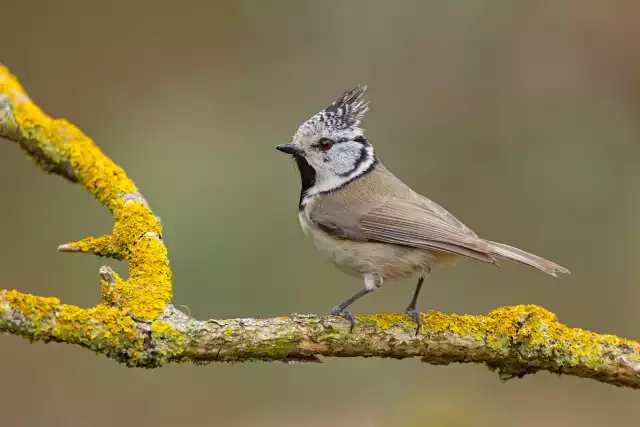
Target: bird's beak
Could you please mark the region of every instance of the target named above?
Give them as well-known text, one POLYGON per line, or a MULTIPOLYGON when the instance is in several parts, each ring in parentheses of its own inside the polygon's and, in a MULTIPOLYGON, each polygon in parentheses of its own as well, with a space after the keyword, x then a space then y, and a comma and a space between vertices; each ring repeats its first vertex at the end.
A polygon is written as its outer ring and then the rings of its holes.
POLYGON ((299 149, 293 144, 281 144, 277 146, 276 145, 276 149, 281 152, 294 155, 299 153, 299 149))

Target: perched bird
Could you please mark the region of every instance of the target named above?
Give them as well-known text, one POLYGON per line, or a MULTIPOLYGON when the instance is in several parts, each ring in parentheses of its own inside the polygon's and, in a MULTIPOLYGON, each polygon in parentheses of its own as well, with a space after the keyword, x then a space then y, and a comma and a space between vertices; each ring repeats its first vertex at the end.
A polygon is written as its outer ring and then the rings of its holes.
POLYGON ((419 277, 412 299, 404 312, 413 318, 417 325, 416 334, 420 329, 420 316, 416 309, 417 300, 423 283, 433 267, 465 257, 497 265, 496 256, 534 267, 555 277, 557 273, 570 273, 567 269, 547 260, 514 247, 481 238, 441 206, 414 191, 384 167, 376 157, 373 146, 365 136, 360 124, 368 108, 363 96, 366 86, 360 85, 347 91, 328 107, 304 122, 295 133, 292 143, 276 146, 277 150, 292 155, 300 172, 301 184, 299 203, 299 220, 306 235, 344 272, 363 278, 364 288, 348 299, 334 307, 331 313, 345 317, 354 325, 354 316, 345 308, 361 297, 380 288, 384 280, 393 280, 411 277, 419 277))

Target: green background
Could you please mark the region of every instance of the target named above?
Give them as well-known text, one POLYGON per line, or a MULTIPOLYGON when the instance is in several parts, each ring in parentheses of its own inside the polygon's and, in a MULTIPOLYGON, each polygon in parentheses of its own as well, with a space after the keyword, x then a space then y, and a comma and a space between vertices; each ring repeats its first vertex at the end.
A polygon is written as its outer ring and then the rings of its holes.
MULTIPOLYGON (((112 2, 0 0, 2 31, 0 58, 21 80, 32 98, 51 116, 67 118, 95 140, 134 179, 162 220, 173 270, 176 305, 185 304, 196 318, 275 316, 294 312, 324 314, 363 284, 334 268, 304 237, 297 222, 298 175, 292 162, 273 148, 290 140, 298 125, 356 83, 368 83, 371 108, 363 123, 381 161, 414 189, 444 205, 480 235, 527 249, 568 267, 573 275, 555 279, 529 268, 503 261, 501 270, 469 260, 435 272, 422 295, 418 308, 479 315, 504 305, 527 303, 543 305, 568 325, 640 339, 638 256, 640 248, 640 53, 640 2, 559 0, 519 2, 248 1, 112 2)), ((131 370, 76 346, 31 344, 15 336, 0 338, 0 411, 3 425, 50 426, 329 426, 573 426, 632 425, 637 422, 637 393, 591 381, 542 373, 504 384, 484 367, 470 365, 430 366, 415 360, 326 360, 323 365, 246 364, 206 366, 177 365, 151 371, 131 370)), ((106 263, 126 274, 126 264, 87 256, 56 253, 57 244, 110 232, 112 217, 81 188, 39 171, 12 143, 0 142, 0 233, 0 287, 61 298, 65 302, 87 307, 99 301, 98 268, 106 263)), ((406 281, 388 285, 354 305, 355 312, 402 311, 410 298, 414 283, 406 281)))

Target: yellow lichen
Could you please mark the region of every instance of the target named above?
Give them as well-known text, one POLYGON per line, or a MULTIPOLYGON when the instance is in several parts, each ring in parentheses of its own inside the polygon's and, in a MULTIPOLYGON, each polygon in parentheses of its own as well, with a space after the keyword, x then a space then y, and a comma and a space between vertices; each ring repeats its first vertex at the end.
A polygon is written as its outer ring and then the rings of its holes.
POLYGON ((153 338, 164 343, 166 347, 160 347, 156 348, 156 352, 160 353, 161 356, 173 358, 183 353, 184 349, 184 344, 187 338, 185 333, 177 330, 174 325, 165 321, 158 320, 151 324, 151 331, 153 338))
POLYGON ((446 315, 440 312, 430 311, 422 316, 423 324, 422 333, 425 334, 429 332, 438 333, 448 331, 460 336, 470 336, 477 340, 483 340, 486 332, 486 319, 482 316, 460 315, 446 315))
POLYGON ((138 317, 151 320, 161 314, 172 298, 171 270, 169 270, 166 247, 156 238, 148 237, 141 240, 136 244, 141 247, 129 256, 130 278, 122 284, 118 291, 120 292, 125 305, 132 314, 138 317))
POLYGON ((101 256, 110 257, 119 256, 119 252, 114 237, 110 235, 98 237, 88 237, 79 241, 71 242, 67 244, 70 246, 76 248, 81 252, 90 253, 101 256))
POLYGON ((32 323, 34 335, 42 334, 46 335, 50 333, 51 337, 66 342, 89 345, 102 341, 109 341, 111 344, 134 350, 141 350, 143 342, 136 330, 134 320, 120 310, 102 305, 86 309, 60 303, 57 298, 40 297, 13 291, 6 291, 1 297, 10 304, 12 309, 19 312, 32 323))
POLYGON ((9 96, 15 121, 22 138, 35 142, 40 152, 45 153, 48 162, 68 163, 80 184, 113 212, 115 220, 113 235, 96 238, 88 238, 71 244, 82 251, 111 256, 119 255, 128 260, 130 268, 130 279, 118 282, 113 289, 103 287, 103 297, 109 301, 116 302, 125 310, 137 318, 153 320, 162 312, 171 299, 171 273, 168 263, 166 248, 157 238, 161 231, 161 225, 151 211, 139 200, 127 200, 125 196, 137 192, 136 186, 123 170, 110 159, 85 135, 74 125, 63 119, 52 119, 44 113, 28 98, 18 80, 4 67, 0 66, 0 92, 9 96), (156 237, 148 237, 150 232, 156 237))
MULTIPOLYGON (((469 337, 479 341, 485 341, 488 347, 504 355, 516 351, 523 357, 530 357, 538 359, 542 357, 553 359, 555 363, 571 366, 582 364, 588 367, 594 367, 603 363, 607 354, 622 346, 629 348, 637 347, 638 343, 607 335, 601 335, 580 329, 574 329, 558 322, 556 315, 539 306, 531 305, 519 305, 499 308, 486 315, 450 315, 433 311, 422 314, 421 334, 434 334, 451 333, 461 337, 469 337)), ((356 316, 359 322, 374 323, 378 328, 386 330, 395 326, 407 331, 414 330, 415 325, 409 316, 398 314, 380 314, 356 316)), ((633 360, 640 362, 640 354, 633 360)))
POLYGON ((3 291, 3 298, 10 304, 12 308, 19 310, 25 316, 31 319, 36 323, 43 321, 45 319, 50 318, 60 305, 59 299, 54 297, 38 297, 28 294, 24 294, 14 290, 3 291))
POLYGON ((101 280, 100 284, 101 290, 101 301, 106 304, 115 306, 122 309, 122 303, 120 295, 116 290, 122 281, 122 279, 114 272, 115 283, 108 283, 104 280, 101 280))
POLYGON ((130 263, 130 279, 119 282, 115 289, 103 289, 108 300, 122 303, 122 307, 136 317, 151 320, 157 317, 171 299, 171 274, 168 264, 166 249, 157 239, 145 237, 145 233, 161 233, 161 226, 151 211, 139 201, 127 201, 120 196, 136 192, 137 188, 122 169, 102 153, 96 145, 75 126, 65 120, 53 120, 45 114, 27 97, 19 83, 3 66, 0 70, 1 81, 0 92, 10 94, 15 118, 21 132, 31 132, 28 136, 35 140, 41 150, 54 160, 69 162, 79 182, 101 202, 113 212, 116 219, 113 236, 85 239, 71 244, 83 251, 112 256, 118 253, 130 263))
POLYGON ((632 347, 637 347, 638 343, 609 335, 600 335, 586 330, 571 328, 558 322, 555 315, 540 307, 534 306, 516 306, 521 308, 519 328, 512 332, 513 339, 527 346, 521 350, 523 354, 527 356, 527 349, 537 356, 541 354, 547 357, 552 358, 569 366, 575 366, 579 364, 583 364, 588 367, 593 367, 602 364, 606 356, 612 351, 618 351, 619 346, 632 347))
POLYGON ((406 314, 392 313, 375 313, 377 314, 365 315, 360 315, 356 316, 356 321, 364 323, 375 323, 376 326, 381 329, 386 330, 393 327, 398 327, 405 331, 415 331, 416 325, 412 318, 406 314))
MULTIPOLYGON (((149 357, 147 346, 147 334, 130 315, 123 310, 101 304, 91 308, 85 309, 60 303, 57 298, 40 297, 13 291, 2 291, 0 299, 9 304, 8 308, 21 314, 31 324, 26 338, 46 340, 52 339, 68 343, 75 343, 92 348, 97 351, 109 351, 116 354, 126 354, 129 359, 126 363, 147 363, 144 359, 149 357)), ((153 352, 155 359, 149 363, 157 363, 181 356, 186 336, 171 324, 164 321, 156 321, 151 324, 150 329, 155 345, 153 352)))
POLYGON ((114 202, 116 222, 114 226, 113 234, 123 251, 131 251, 133 247, 146 232, 159 234, 162 230, 162 226, 157 219, 149 209, 141 203, 136 201, 127 201, 120 197, 114 202))
POLYGON ((110 209, 114 208, 118 195, 137 191, 136 186, 123 170, 110 159, 85 135, 74 125, 63 119, 53 119, 46 115, 36 104, 31 101, 18 81, 9 71, 6 67, 0 66, 0 93, 7 95, 11 101, 12 111, 17 125, 22 138, 34 141, 51 162, 69 162, 79 182, 103 204, 110 209))
POLYGON ((118 204, 117 197, 122 194, 132 193, 137 191, 136 187, 123 170, 101 152, 97 146, 88 138, 82 135, 83 138, 73 144, 74 149, 69 153, 71 164, 74 170, 78 174, 81 184, 89 191, 103 204, 113 211, 118 204))

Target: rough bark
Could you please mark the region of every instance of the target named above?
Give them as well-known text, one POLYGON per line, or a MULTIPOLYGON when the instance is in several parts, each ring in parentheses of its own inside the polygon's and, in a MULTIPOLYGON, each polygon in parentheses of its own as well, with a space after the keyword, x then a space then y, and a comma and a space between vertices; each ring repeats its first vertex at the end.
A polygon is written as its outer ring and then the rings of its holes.
POLYGON ((61 303, 57 298, 36 296, 13 290, 0 290, 0 331, 22 336, 33 341, 53 341, 80 345, 133 367, 158 367, 169 362, 247 361, 320 362, 320 357, 383 357, 400 359, 417 357, 430 364, 461 362, 484 363, 504 380, 543 370, 593 379, 618 386, 640 388, 640 343, 569 327, 558 322, 555 315, 538 306, 526 305, 499 308, 485 316, 447 315, 437 312, 421 313, 423 326, 417 337, 413 321, 404 314, 380 314, 357 316, 357 326, 351 332, 348 321, 334 316, 295 315, 266 319, 195 320, 171 306, 172 291, 171 272, 159 222, 131 179, 86 136, 68 121, 49 118, 31 101, 14 76, 0 65, 0 136, 15 142, 43 169, 82 186, 112 212, 115 220, 112 235, 93 237, 59 246, 61 252, 81 252, 129 261, 129 279, 122 279, 106 266, 100 269, 101 301, 94 307, 86 309, 61 303))

